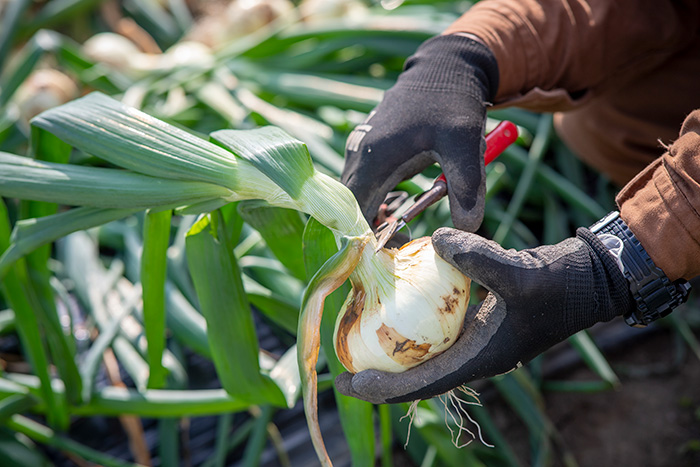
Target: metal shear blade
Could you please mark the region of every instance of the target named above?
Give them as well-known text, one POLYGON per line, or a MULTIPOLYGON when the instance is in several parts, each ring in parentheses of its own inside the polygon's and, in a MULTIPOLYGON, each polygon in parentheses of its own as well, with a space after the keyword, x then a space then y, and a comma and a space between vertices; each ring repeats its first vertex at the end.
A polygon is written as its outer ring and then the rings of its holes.
POLYGON ((386 246, 387 242, 396 234, 396 232, 403 228, 406 224, 403 219, 397 219, 387 223, 385 222, 378 230, 376 234, 378 241, 377 246, 375 249, 375 253, 379 251, 386 246))

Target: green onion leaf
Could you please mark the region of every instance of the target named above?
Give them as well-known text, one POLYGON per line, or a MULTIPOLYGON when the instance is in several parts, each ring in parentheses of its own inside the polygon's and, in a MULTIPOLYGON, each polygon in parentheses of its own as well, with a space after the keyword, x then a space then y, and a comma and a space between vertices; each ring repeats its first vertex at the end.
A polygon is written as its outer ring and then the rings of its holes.
POLYGON ((203 217, 189 231, 186 242, 187 260, 200 303, 202 313, 207 321, 207 328, 212 356, 221 382, 226 391, 233 396, 242 398, 251 402, 271 402, 280 406, 286 406, 286 402, 282 393, 272 380, 261 374, 258 357, 258 343, 249 306, 241 280, 241 273, 228 240, 225 224, 219 210, 209 216, 203 217))
POLYGON ((167 254, 170 236, 170 229, 172 214, 170 210, 163 211, 147 211, 144 226, 144 241, 142 251, 140 275, 143 293, 143 305, 144 325, 147 344, 147 359, 149 366, 149 374, 148 389, 160 388, 164 385, 167 372, 162 363, 166 337, 166 328, 165 289, 167 254))
POLYGON ((268 126, 252 130, 221 130, 211 133, 211 139, 253 165, 287 193, 294 199, 298 199, 305 182, 314 175, 315 171, 312 160, 304 143, 294 139, 278 127, 268 126))

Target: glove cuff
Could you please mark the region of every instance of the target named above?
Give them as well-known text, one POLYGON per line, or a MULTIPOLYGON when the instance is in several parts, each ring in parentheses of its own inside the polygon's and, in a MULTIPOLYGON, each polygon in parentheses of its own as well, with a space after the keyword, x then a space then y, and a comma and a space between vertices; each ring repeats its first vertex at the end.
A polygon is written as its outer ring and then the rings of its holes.
POLYGON ((407 59, 404 67, 404 71, 399 78, 397 84, 402 87, 413 89, 454 92, 471 95, 482 102, 489 102, 493 100, 498 89, 499 75, 497 62, 492 52, 483 44, 468 37, 457 35, 440 35, 427 40, 417 49, 416 53, 407 59))
POLYGON ((579 228, 576 233, 577 237, 585 242, 591 250, 593 263, 593 274, 597 276, 594 280, 595 293, 597 300, 597 309, 593 311, 575 317, 578 322, 573 326, 580 326, 579 329, 585 329, 600 321, 609 321, 628 312, 634 305, 628 282, 610 251, 595 234, 586 228, 579 228))

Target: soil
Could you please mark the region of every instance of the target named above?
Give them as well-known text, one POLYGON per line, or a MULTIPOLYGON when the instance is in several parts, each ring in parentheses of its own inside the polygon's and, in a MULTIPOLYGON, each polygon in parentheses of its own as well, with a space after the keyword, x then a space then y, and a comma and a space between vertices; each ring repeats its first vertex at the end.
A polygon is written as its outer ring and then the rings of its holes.
MULTIPOLYGON (((552 461, 552 465, 565 465, 563 452, 569 451, 579 466, 640 466, 659 467, 700 466, 700 359, 681 343, 676 333, 667 329, 661 329, 612 352, 605 351, 605 355, 622 382, 618 389, 594 393, 545 392, 546 411, 562 438, 559 452, 552 461)), ((502 401, 495 400, 487 406, 523 465, 531 465, 527 431, 502 401)), ((556 374, 556 379, 592 381, 598 378, 584 365, 579 363, 570 370, 556 374)))

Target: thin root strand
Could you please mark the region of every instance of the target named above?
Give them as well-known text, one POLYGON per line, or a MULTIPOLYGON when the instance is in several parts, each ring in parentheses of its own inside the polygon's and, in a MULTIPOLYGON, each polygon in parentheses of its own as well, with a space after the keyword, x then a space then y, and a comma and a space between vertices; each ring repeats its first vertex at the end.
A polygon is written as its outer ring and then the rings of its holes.
MULTIPOLYGON (((470 405, 482 406, 479 397, 479 393, 465 385, 463 385, 437 397, 444 407, 444 422, 450 432, 453 445, 458 448, 462 448, 470 444, 478 437, 479 441, 485 446, 493 448, 495 446, 488 443, 484 440, 482 431, 480 425, 469 414, 466 407, 470 405), (473 424, 476 428, 476 434, 467 427, 469 423, 473 424), (460 442, 464 433, 470 438, 465 442, 460 442), (463 395, 459 395, 460 391, 463 395)), ((412 424, 417 414, 418 405, 421 400, 415 400, 410 405, 407 412, 399 421, 408 417, 409 421, 406 443, 405 442, 404 449, 408 446, 412 424)))

